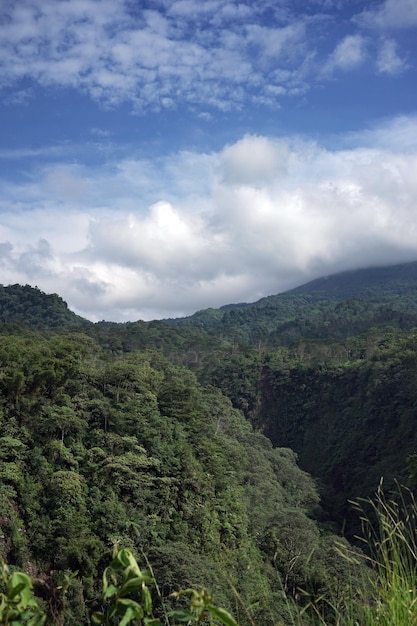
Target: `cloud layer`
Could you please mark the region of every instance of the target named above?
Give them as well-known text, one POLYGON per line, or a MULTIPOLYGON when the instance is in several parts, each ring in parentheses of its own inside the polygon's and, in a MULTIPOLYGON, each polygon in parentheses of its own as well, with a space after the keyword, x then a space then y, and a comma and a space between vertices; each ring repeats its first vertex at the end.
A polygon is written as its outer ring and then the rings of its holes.
MULTIPOLYGON (((368 62, 375 71, 395 73, 407 68, 402 58, 397 30, 417 23, 416 5, 413 0, 386 0, 372 9, 348 16, 336 10, 333 3, 319 3, 314 16, 309 9, 295 11, 291 2, 268 0, 233 2, 229 0, 160 0, 138 5, 127 0, 3 0, 0 10, 0 86, 12 87, 24 79, 48 89, 56 86, 80 90, 106 106, 113 107, 128 101, 136 112, 171 109, 185 104, 189 109, 205 107, 225 111, 241 109, 245 103, 274 106, 285 96, 298 96, 308 91, 315 82, 326 79, 336 70, 351 71, 368 62), (385 33, 395 30, 390 39, 371 39, 370 30, 385 33)), ((5 98, 11 104, 31 100, 31 88, 17 89, 5 98)))
POLYGON ((0 265, 4 284, 15 282, 37 284, 42 290, 59 292, 73 308, 90 319, 135 320, 188 314, 198 309, 238 301, 252 301, 264 295, 276 293, 331 271, 417 259, 417 180, 415 174, 417 166, 417 118, 402 118, 358 136, 345 135, 332 148, 298 137, 278 138, 248 135, 212 154, 182 152, 161 157, 157 162, 131 158, 109 163, 105 171, 91 167, 49 163, 33 171, 25 184, 6 183, 0 207, 3 217, 0 232, 0 265), (401 135, 410 141, 401 147, 401 135))
POLYGON ((417 258, 415 203, 416 193, 417 118, 398 114, 410 109, 415 52, 416 4, 414 0, 312 0, 309 4, 282 0, 142 0, 2 0, 0 8, 0 105, 7 121, 0 152, 0 262, 3 283, 26 282, 61 294, 75 310, 92 319, 145 319, 188 314, 199 308, 262 297, 278 292, 330 271, 417 258), (288 128, 308 128, 317 135, 331 128, 369 126, 360 132, 345 132, 326 141, 297 136, 273 136, 289 122, 288 128), (373 108, 391 117, 391 122, 369 129, 373 108))

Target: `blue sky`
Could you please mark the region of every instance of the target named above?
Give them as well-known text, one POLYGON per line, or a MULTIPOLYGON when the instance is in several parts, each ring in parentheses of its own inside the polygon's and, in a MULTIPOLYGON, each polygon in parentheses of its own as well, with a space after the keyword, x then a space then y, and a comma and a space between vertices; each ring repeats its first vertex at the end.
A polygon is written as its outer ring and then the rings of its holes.
POLYGON ((0 11, 0 245, 1 282, 30 284, 62 295, 72 308, 89 319, 122 321, 186 315, 205 307, 256 299, 285 290, 324 274, 365 266, 417 259, 417 0, 241 0, 2 0, 0 11))

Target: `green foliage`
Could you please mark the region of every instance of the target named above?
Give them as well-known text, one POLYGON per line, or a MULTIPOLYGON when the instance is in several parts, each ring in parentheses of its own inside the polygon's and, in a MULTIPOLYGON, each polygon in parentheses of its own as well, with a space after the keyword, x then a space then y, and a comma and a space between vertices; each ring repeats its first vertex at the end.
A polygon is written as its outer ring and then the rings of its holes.
MULTIPOLYGON (((279 535, 281 521, 296 507, 304 524, 313 512, 317 496, 313 481, 297 467, 295 457, 287 451, 275 451, 264 435, 254 433, 250 425, 217 388, 200 386, 194 374, 155 351, 112 356, 84 335, 34 335, 0 337, 0 372, 23 372, 18 395, 0 375, 3 395, 3 416, 0 426, 0 493, 5 505, 0 518, 0 551, 7 562, 24 568, 28 562, 38 574, 39 593, 47 599, 49 623, 58 623, 56 616, 62 614, 62 599, 52 594, 53 580, 62 578, 66 572, 78 570, 78 587, 71 586, 65 600, 73 625, 85 621, 84 607, 96 601, 99 591, 96 580, 108 547, 115 542, 148 553, 166 599, 180 587, 184 589, 212 588, 226 612, 234 610, 235 597, 222 571, 226 570, 231 583, 253 608, 254 618, 273 620, 286 603, 276 593, 286 575, 285 566, 275 568, 272 553, 263 538, 271 524, 279 535)), ((308 568, 301 568, 295 584, 303 583, 308 568)), ((242 625, 249 623, 244 613, 239 617, 242 625)))
MULTIPOLYGON (((244 612, 252 626, 265 623, 326 626, 412 626, 416 621, 417 589, 417 505, 411 491, 399 490, 396 499, 387 499, 380 487, 375 498, 354 504, 362 522, 361 539, 366 547, 367 557, 342 540, 333 538, 327 546, 333 555, 333 567, 329 572, 332 584, 323 589, 317 588, 303 592, 304 607, 299 607, 287 596, 287 615, 283 610, 281 619, 276 613, 273 623, 270 619, 259 621, 253 618, 251 606, 244 606, 244 612), (346 570, 342 587, 337 570, 341 566, 346 570), (369 563, 366 570, 362 565, 364 559, 369 563), (370 519, 368 511, 374 513, 370 519)), ((145 571, 140 569, 131 549, 114 549, 112 562, 104 570, 100 597, 101 610, 92 611, 91 624, 119 625, 174 626, 178 624, 202 624, 236 626, 242 621, 236 621, 230 612, 213 603, 211 595, 205 588, 187 588, 171 593, 171 599, 183 605, 170 608, 164 602, 152 569, 145 571), (156 592, 156 598, 162 605, 161 617, 155 616, 153 588, 156 592)), ((3 565, 2 572, 3 591, 0 595, 0 623, 19 626, 25 624, 33 626, 44 624, 47 619, 34 596, 30 577, 21 572, 9 573, 7 566, 3 565)), ((65 598, 77 575, 64 576, 64 584, 60 586, 63 596, 62 608, 58 623, 67 623, 68 608, 65 598)), ((292 540, 293 533, 288 531, 288 538, 279 537, 282 547, 292 540)), ((233 583, 229 583, 239 603, 243 602, 233 583)), ((307 550, 311 547, 305 533, 302 549, 307 550)))
MULTIPOLYGON (((369 574, 363 579, 352 579, 348 593, 339 598, 334 591, 312 599, 301 613, 313 615, 315 623, 325 626, 336 624, 340 626, 411 626, 417 622, 417 537, 416 533, 417 507, 414 497, 408 490, 401 489, 391 498, 386 497, 380 485, 375 498, 356 502, 355 508, 361 519, 362 527, 360 538, 366 549, 369 574)), ((362 557, 348 545, 339 543, 339 550, 349 568, 357 567, 362 557)))
POLYGON ((236 621, 230 613, 224 609, 213 604, 211 596, 205 589, 198 591, 194 589, 186 589, 171 595, 178 598, 187 594, 190 598, 188 610, 173 610, 167 615, 177 622, 190 624, 194 623, 199 624, 203 623, 216 624, 222 624, 225 626, 238 626, 236 621))
POLYGON ((210 309, 198 312, 191 317, 166 321, 178 328, 197 328, 206 330, 212 337, 220 335, 236 343, 254 346, 259 352, 283 345, 290 345, 301 338, 320 339, 344 338, 363 333, 373 327, 383 328, 389 325, 404 329, 411 329, 417 325, 417 300, 416 296, 417 274, 417 262, 402 265, 345 272, 317 280, 282 294, 266 297, 252 304, 228 305, 216 311, 210 309))
POLYGON ((347 523, 346 529, 350 537, 358 531, 357 523, 348 503, 349 499, 368 496, 376 490, 382 475, 387 489, 394 488, 396 479, 406 484, 409 479, 412 456, 417 448, 417 432, 415 426, 417 395, 415 380, 417 375, 416 334, 390 330, 382 333, 374 330, 361 337, 330 345, 317 342, 305 345, 302 353, 299 345, 293 359, 284 363, 270 360, 265 366, 258 389, 256 410, 252 415, 253 421, 260 425, 275 445, 285 445, 296 451, 301 466, 320 480, 322 486, 323 506, 329 516, 340 524, 347 523))
MULTIPOLYGON (((94 611, 91 615, 91 624, 97 624, 126 626, 131 623, 147 626, 164 626, 163 622, 153 616, 153 602, 149 585, 154 583, 159 593, 159 588, 152 574, 141 570, 131 550, 124 548, 120 550, 115 548, 112 562, 103 572, 101 600, 105 608, 101 611, 94 611)), ((9 573, 8 567, 3 562, 1 573, 1 582, 5 589, 4 593, 0 593, 0 623, 6 626, 40 626, 45 623, 46 617, 33 594, 33 585, 30 577, 22 572, 9 573)), ((173 626, 178 623, 197 624, 220 624, 224 626, 237 626, 237 622, 228 611, 214 604, 210 595, 206 590, 185 589, 171 595, 176 598, 189 597, 189 604, 187 609, 164 610, 164 622, 166 626, 173 626)), ((64 576, 64 584, 60 585, 56 591, 61 590, 64 599, 59 623, 68 623, 65 598, 77 574, 64 576)))
POLYGON ((19 323, 34 328, 41 329, 57 327, 86 326, 90 323, 71 312, 68 308, 66 303, 56 294, 47 295, 37 288, 33 288, 28 285, 23 286, 17 284, 13 285, 5 286, 0 285, 0 321, 6 323, 19 323))
POLYGON ((136 560, 129 549, 122 549, 114 554, 113 560, 103 573, 102 602, 107 605, 105 611, 92 613, 92 624, 114 624, 113 618, 117 617, 120 626, 124 626, 132 622, 162 626, 160 620, 152 619, 152 599, 147 583, 152 582, 152 577, 147 573, 140 570, 136 560), (135 592, 140 592, 140 601, 127 597, 135 592), (121 578, 117 579, 120 572, 121 578))
POLYGON ((371 606, 364 606, 366 623, 377 623, 385 626, 410 625, 415 623, 417 614, 417 533, 417 504, 411 491, 404 489, 400 489, 388 499, 383 492, 381 484, 374 500, 355 503, 362 520, 362 539, 370 548, 369 561, 376 575, 372 582, 371 596, 373 600, 371 606))
MULTIPOLYGON (((235 613, 240 624, 292 623, 306 602, 299 589, 323 598, 334 589, 341 607, 349 587, 348 572, 334 546, 334 536, 317 523, 317 517, 332 529, 331 522, 345 522, 350 536, 359 529, 347 507, 347 498, 370 495, 383 474, 388 490, 397 479, 415 481, 417 334, 409 329, 417 323, 414 273, 395 275, 371 273, 340 279, 340 287, 332 280, 254 303, 211 310, 182 321, 80 324, 58 299, 27 287, 4 288, 0 296, 0 387, 0 553, 9 564, 35 573, 36 590, 48 605, 48 623, 58 624, 64 601, 52 593, 53 581, 64 581, 70 570, 79 572, 65 596, 68 626, 86 623, 86 607, 99 603, 98 574, 104 567, 108 546, 116 542, 137 552, 147 551, 168 611, 184 611, 183 618, 216 619, 207 594, 199 596, 200 615, 184 598, 197 601, 193 593, 179 595, 179 606, 174 606, 173 591, 210 588, 226 611, 235 613), (299 468, 298 463, 319 480, 322 502, 313 479, 299 468), (26 328, 10 325, 11 320, 25 320, 26 328)), ((126 567, 107 570, 108 581, 122 582, 126 567)), ((165 620, 160 603, 152 591, 157 620, 165 620)), ((127 598, 114 592, 101 611, 105 617, 109 603, 127 598)), ((132 605, 129 619, 139 619, 132 605)), ((153 618, 143 607, 143 620, 153 618)))
POLYGON ((4 589, 0 594, 0 623, 6 626, 19 626, 23 625, 32 626, 40 626, 46 622, 46 615, 41 609, 33 593, 32 581, 28 575, 22 572, 9 573, 8 566, 1 562, 0 567, 1 584, 4 589))

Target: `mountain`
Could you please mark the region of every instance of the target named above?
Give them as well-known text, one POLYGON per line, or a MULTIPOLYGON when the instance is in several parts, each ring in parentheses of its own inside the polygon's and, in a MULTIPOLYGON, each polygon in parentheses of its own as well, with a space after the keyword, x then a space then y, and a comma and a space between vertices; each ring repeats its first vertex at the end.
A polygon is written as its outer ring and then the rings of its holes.
POLYGON ((85 326, 91 323, 72 312, 62 298, 56 294, 46 294, 37 288, 34 288, 28 285, 22 286, 18 284, 6 286, 0 285, 0 321, 8 324, 12 323, 24 325, 28 327, 40 329, 55 328, 66 328, 78 326, 85 326))
POLYGON ((263 298, 254 303, 231 305, 217 309, 202 310, 189 317, 164 321, 174 326, 199 328, 252 345, 274 346, 288 345, 301 338, 319 339, 341 338, 362 333, 372 327, 382 327, 389 325, 408 330, 417 325, 417 262, 393 266, 364 269, 340 273, 318 279, 284 293, 263 298))
POLYGON ((288 294, 316 294, 329 299, 334 298, 341 300, 356 297, 368 299, 404 294, 417 288, 417 261, 414 262, 382 267, 374 267, 343 272, 319 278, 286 292, 288 294))
MULTIPOLYGON (((329 580, 339 589, 348 584, 350 574, 334 547, 334 531, 345 525, 348 538, 358 533, 348 500, 373 495, 382 476, 387 489, 395 488, 395 481, 408 482, 411 473, 417 484, 417 262, 392 267, 365 269, 318 279, 291 291, 250 304, 227 305, 178 320, 93 324, 72 313, 59 295, 48 295, 33 287, 15 285, 0 288, 0 489, 0 558, 34 573, 40 593, 47 601, 51 583, 62 584, 66 570, 78 570, 79 576, 68 597, 69 626, 87 623, 88 608, 98 600, 98 589, 93 584, 113 542, 145 551, 166 598, 177 587, 209 586, 230 610, 236 602, 228 581, 255 611, 258 623, 296 623, 282 592, 297 603, 299 587, 321 597, 329 580)), ((240 624, 250 624, 242 612, 240 624)))
MULTIPOLYGON (((375 267, 343 272, 317 279, 280 294, 265 297, 253 303, 226 304, 217 309, 211 308, 199 311, 190 316, 173 319, 164 319, 163 323, 178 327, 191 326, 228 333, 249 325, 252 332, 264 333, 279 332, 281 326, 292 320, 304 318, 310 316, 319 317, 320 309, 329 313, 333 311, 337 302, 356 300, 365 300, 375 307, 376 303, 388 305, 396 312, 417 308, 417 261, 386 267, 375 267)), ((16 285, 0 286, 0 322, 22 324, 34 328, 64 328, 80 326, 91 326, 92 323, 73 313, 58 294, 46 294, 36 287, 16 285)))
MULTIPOLYGON (((101 609, 101 575, 113 545, 130 546, 158 581, 158 596, 168 608, 187 606, 173 600, 171 593, 188 588, 211 589, 220 605, 239 614, 239 625, 294 623, 293 605, 285 597, 294 597, 299 586, 311 593, 326 586, 329 579, 344 587, 349 579, 345 564, 335 551, 341 540, 320 527, 317 521, 318 495, 313 479, 299 468, 292 450, 274 448, 266 437, 254 430, 245 418, 218 389, 201 383, 189 369, 179 364, 183 354, 180 343, 175 346, 176 363, 164 356, 159 348, 173 350, 168 341, 176 331, 164 325, 138 323, 130 325, 88 325, 88 333, 19 329, 16 325, 0 335, 0 556, 9 565, 29 572, 48 612, 47 624, 74 626, 90 625, 91 608, 101 609), (148 341, 149 350, 133 348, 133 342, 148 341), (244 597, 244 611, 236 602, 236 597, 244 597), (100 342, 91 337, 97 329, 100 342)), ((165 623, 166 608, 158 607, 158 615, 165 623)))

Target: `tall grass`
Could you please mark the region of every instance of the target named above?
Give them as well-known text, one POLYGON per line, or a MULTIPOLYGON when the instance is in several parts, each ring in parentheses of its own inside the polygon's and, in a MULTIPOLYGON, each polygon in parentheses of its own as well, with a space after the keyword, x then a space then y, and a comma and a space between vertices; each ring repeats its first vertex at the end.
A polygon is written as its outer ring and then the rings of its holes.
MULTIPOLYGON (((362 524, 361 540, 365 546, 362 554, 341 540, 337 551, 345 558, 348 584, 341 588, 329 581, 329 591, 320 596, 306 600, 302 609, 289 597, 286 614, 276 626, 417 626, 417 503, 411 491, 400 487, 393 498, 385 498, 381 485, 375 498, 354 504, 362 524), (364 572, 363 561, 368 565, 366 574, 358 578, 358 571, 364 572)), ((130 549, 116 550, 113 561, 103 574, 103 605, 108 613, 95 612, 92 616, 92 623, 99 624, 115 623, 124 624, 132 623, 164 626, 160 620, 152 617, 152 597, 145 583, 156 582, 153 576, 141 571, 130 549), (134 591, 140 592, 136 601, 128 597, 134 591), (121 619, 114 623, 113 616, 117 614, 121 619)), ((7 565, 0 568, 0 624, 30 624, 41 626, 46 618, 33 595, 32 581, 26 574, 19 572, 9 573, 7 565)), ((190 609, 164 610, 164 624, 198 624, 208 623, 226 626, 237 626, 235 619, 225 610, 212 603, 210 595, 204 590, 187 589, 172 595, 190 597, 190 609)), ((245 609, 245 622, 255 626, 255 622, 244 601, 232 585, 237 600, 245 609)), ((74 576, 68 576, 68 585, 74 576)), ((157 592, 163 603, 158 587, 157 592)))
MULTIPOLYGON (((365 558, 368 565, 369 575, 358 584, 352 585, 343 603, 338 602, 331 596, 324 596, 309 603, 300 616, 300 626, 302 618, 309 617, 313 623, 325 626, 417 626, 417 504, 410 490, 401 487, 392 499, 385 498, 381 485, 374 499, 353 503, 360 516, 362 527, 360 539, 363 543, 365 558)), ((358 558, 356 553, 341 546, 340 551, 348 564, 354 564, 358 558)))

